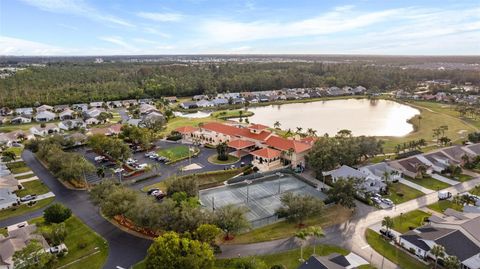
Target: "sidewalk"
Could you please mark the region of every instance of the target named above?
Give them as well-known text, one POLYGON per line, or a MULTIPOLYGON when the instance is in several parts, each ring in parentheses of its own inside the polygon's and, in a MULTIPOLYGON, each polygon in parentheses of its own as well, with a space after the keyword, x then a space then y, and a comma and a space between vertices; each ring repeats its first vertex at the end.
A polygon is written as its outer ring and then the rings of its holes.
POLYGON ((414 183, 410 181, 406 180, 402 178, 398 181, 401 183, 410 187, 418 190, 424 193, 425 194, 433 193, 434 191, 417 184, 414 183))
POLYGON ((37 176, 33 175, 35 176, 33 176, 30 178, 18 180, 19 183, 23 183, 31 181, 39 180, 37 176))
POLYGON ((15 177, 23 176, 31 174, 34 175, 33 171, 28 171, 23 173, 13 174, 14 178, 15 177))

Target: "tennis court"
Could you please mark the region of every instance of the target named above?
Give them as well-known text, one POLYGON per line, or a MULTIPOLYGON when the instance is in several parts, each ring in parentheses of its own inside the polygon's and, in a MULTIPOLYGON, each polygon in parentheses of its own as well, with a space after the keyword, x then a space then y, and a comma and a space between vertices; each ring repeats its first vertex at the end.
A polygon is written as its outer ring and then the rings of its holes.
POLYGON ((200 191, 200 199, 203 205, 212 210, 230 204, 247 207, 249 210, 247 217, 249 221, 254 221, 270 217, 275 214, 275 212, 281 205, 280 196, 287 192, 297 193, 314 196, 323 199, 327 198, 324 194, 301 180, 289 175, 277 176, 257 179, 249 184, 246 182, 239 183, 232 185, 210 189, 200 191))

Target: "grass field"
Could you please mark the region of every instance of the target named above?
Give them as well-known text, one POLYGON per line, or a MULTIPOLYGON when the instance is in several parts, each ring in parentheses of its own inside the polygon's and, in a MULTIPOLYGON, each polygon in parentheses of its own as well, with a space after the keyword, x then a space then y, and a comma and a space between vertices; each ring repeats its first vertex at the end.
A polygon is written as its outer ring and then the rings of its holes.
POLYGON ((35 176, 35 175, 32 171, 32 173, 20 176, 14 177, 18 180, 19 180, 31 178, 35 176))
MULTIPOLYGON (((65 222, 67 232, 67 236, 64 242, 68 249, 68 253, 66 256, 59 258, 56 267, 59 267, 71 264, 65 267, 71 269, 76 268, 80 269, 85 268, 102 268, 108 256, 108 246, 106 241, 92 230, 74 215, 67 220, 65 222), (86 257, 91 254, 93 255, 86 257)), ((44 222, 43 217, 39 217, 31 222, 36 223, 39 229, 44 229, 50 226, 44 222)))
POLYGON ((463 174, 459 174, 461 175, 457 176, 454 178, 452 179, 454 180, 462 182, 468 181, 472 179, 473 177, 469 175, 463 174))
POLYGON ((39 180, 32 180, 34 181, 30 181, 22 183, 23 188, 22 190, 18 190, 16 193, 18 197, 22 197, 26 195, 36 194, 37 195, 44 194, 49 192, 49 188, 42 182, 39 180))
POLYGON ((401 268, 410 269, 427 269, 431 267, 423 264, 407 254, 398 248, 392 245, 377 233, 369 228, 366 232, 366 238, 368 243, 373 249, 386 258, 392 262, 396 264, 401 268))
POLYGON ((211 116, 215 118, 224 119, 235 118, 239 118, 240 116, 240 111, 242 111, 241 114, 242 117, 249 117, 254 115, 254 113, 250 111, 247 111, 239 109, 237 110, 224 110, 213 112, 211 116))
POLYGON ((176 117, 174 118, 169 120, 165 130, 163 130, 162 134, 169 134, 174 130, 180 127, 185 126, 191 126, 198 127, 200 123, 215 122, 221 122, 222 120, 210 117, 204 118, 190 118, 180 117, 176 117))
MULTIPOLYGON (((297 224, 285 221, 281 221, 276 223, 259 228, 236 236, 233 240, 224 242, 228 244, 242 244, 260 242, 292 237, 300 229, 297 224)), ((353 212, 348 209, 337 205, 325 209, 319 216, 313 217, 305 221, 305 226, 320 226, 324 228, 333 225, 342 223, 348 220, 351 216, 353 212)))
POLYGON ((433 143, 433 129, 437 128, 441 125, 446 125, 450 128, 444 134, 455 142, 464 138, 466 138, 466 134, 462 134, 462 131, 470 132, 475 131, 477 127, 480 127, 480 123, 474 123, 470 121, 462 120, 457 112, 448 107, 444 107, 444 104, 435 103, 429 102, 411 101, 404 104, 418 108, 421 112, 422 119, 418 121, 418 117, 413 119, 411 123, 415 125, 416 131, 402 137, 380 137, 386 142, 384 146, 385 152, 394 152, 395 145, 414 140, 425 139, 429 144, 433 143))
POLYGON ((463 210, 463 206, 460 205, 452 202, 453 201, 447 200, 442 200, 432 204, 431 204, 427 206, 428 208, 437 212, 442 213, 448 208, 451 208, 458 211, 462 211, 463 210))
POLYGON ((424 193, 401 183, 392 183, 389 192, 389 194, 383 197, 385 197, 391 199, 395 204, 399 204, 419 197, 423 195, 424 195, 424 193))
POLYGON ((401 233, 404 233, 410 230, 410 227, 416 228, 422 225, 426 217, 430 217, 431 215, 427 213, 420 210, 415 210, 410 212, 409 212, 397 217, 393 218, 394 224, 393 229, 401 233))
POLYGON ((190 156, 194 156, 194 155, 198 154, 199 150, 197 148, 195 152, 190 152, 189 156, 189 147, 185 145, 180 145, 178 146, 177 146, 165 149, 161 149, 157 151, 157 154, 161 156, 168 157, 166 158, 170 159, 169 163, 170 163, 176 162, 187 158, 190 156))
POLYGON ((480 196, 480 185, 477 185, 476 187, 469 191, 471 194, 475 195, 480 196))
POLYGON ((242 172, 244 168, 239 168, 237 169, 221 170, 209 172, 194 174, 187 175, 183 176, 171 177, 163 181, 142 188, 142 191, 147 191, 153 188, 158 188, 162 190, 162 191, 166 191, 166 186, 167 188, 166 182, 171 180, 175 180, 175 178, 184 177, 196 177, 198 181, 199 188, 201 189, 210 186, 215 185, 231 178, 237 175, 242 172))
MULTIPOLYGON (((8 124, 0 125, 0 132, 9 132, 18 130, 27 131, 32 127, 40 125, 40 123, 36 122, 31 122, 33 123, 19 124, 8 124)), ((47 123, 58 123, 61 121, 51 121, 47 123)))
POLYGON ((0 211, 0 220, 8 219, 9 218, 19 216, 29 212, 35 211, 44 207, 48 205, 54 201, 56 197, 51 197, 49 198, 43 199, 39 201, 34 205, 32 206, 28 206, 24 204, 23 204, 19 206, 14 209, 12 208, 1 210, 0 211))
POLYGON ((23 153, 24 147, 22 146, 20 147, 10 147, 4 151, 7 152, 11 152, 15 153, 17 160, 20 156, 21 158, 22 151, 23 153))
POLYGON ((448 184, 430 177, 424 177, 421 179, 413 179, 406 176, 404 176, 405 179, 409 181, 422 186, 428 189, 433 190, 439 190, 450 187, 451 185, 448 184))
POLYGON ((32 170, 26 165, 24 161, 19 161, 17 162, 7 163, 6 166, 8 167, 12 174, 15 174, 24 173, 32 170))
POLYGON ((235 163, 239 161, 239 158, 236 157, 229 154, 227 155, 228 157, 228 159, 224 161, 218 160, 217 156, 219 156, 216 154, 209 156, 208 160, 210 163, 222 165, 231 164, 235 163))
MULTIPOLYGON (((263 255, 255 256, 254 259, 259 259, 265 262, 268 268, 274 265, 283 265, 287 269, 294 269, 298 268, 302 264, 299 260, 300 256, 300 249, 299 248, 284 252, 267 255, 263 255)), ((317 245, 316 248, 316 254, 322 256, 326 256, 331 254, 336 253, 344 255, 348 255, 349 251, 336 246, 330 245, 317 245)), ((217 260, 215 267, 217 269, 222 269, 229 268, 229 264, 235 259, 224 259, 220 260, 217 260)), ((303 250, 303 257, 306 261, 313 253, 313 247, 305 247, 303 250)))

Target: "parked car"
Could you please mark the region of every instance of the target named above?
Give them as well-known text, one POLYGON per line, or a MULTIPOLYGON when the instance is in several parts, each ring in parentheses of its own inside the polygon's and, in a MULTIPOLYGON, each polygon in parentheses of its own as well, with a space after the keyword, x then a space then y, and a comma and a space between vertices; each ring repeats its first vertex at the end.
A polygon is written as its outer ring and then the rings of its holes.
POLYGON ((105 160, 107 158, 104 156, 96 156, 94 159, 95 162, 99 163, 105 160))
POLYGON ((154 153, 150 155, 149 158, 151 159, 155 159, 159 157, 160 156, 156 153, 154 153))
POLYGON ((151 188, 153 189, 149 189, 147 192, 148 195, 152 195, 153 192, 161 190, 157 188, 151 188))
POLYGON ((393 200, 392 202, 391 200, 387 198, 383 198, 381 201, 385 204, 389 206, 393 206, 394 202, 393 204, 393 200))
POLYGON ((31 194, 33 195, 27 195, 23 197, 20 198, 21 203, 22 202, 25 202, 30 201, 36 199, 36 194, 31 194))
POLYGON ((127 159, 126 164, 131 165, 132 165, 138 162, 138 160, 132 158, 128 158, 130 159, 127 159))
POLYGON ((149 165, 146 163, 141 163, 143 164, 138 164, 136 167, 136 169, 144 169, 149 165))
POLYGON ((381 229, 380 230, 380 234, 381 234, 386 237, 392 240, 395 240, 396 238, 395 234, 391 231, 384 228, 383 228, 381 229))
POLYGON ((53 254, 58 253, 59 253, 61 249, 60 248, 59 246, 53 246, 55 247, 51 247, 49 250, 49 252, 53 254))
POLYGON ((377 204, 380 204, 381 202, 380 198, 374 196, 374 197, 371 198, 372 201, 377 204))
POLYGON ((115 168, 113 172, 117 174, 117 173, 121 173, 125 170, 122 168, 117 168, 116 170, 115 168))
POLYGON ((148 152, 144 154, 145 157, 149 157, 154 154, 157 154, 154 152, 148 152))
POLYGON ((440 200, 444 200, 448 199, 452 197, 452 194, 449 192, 444 191, 440 191, 438 194, 439 201, 440 200))

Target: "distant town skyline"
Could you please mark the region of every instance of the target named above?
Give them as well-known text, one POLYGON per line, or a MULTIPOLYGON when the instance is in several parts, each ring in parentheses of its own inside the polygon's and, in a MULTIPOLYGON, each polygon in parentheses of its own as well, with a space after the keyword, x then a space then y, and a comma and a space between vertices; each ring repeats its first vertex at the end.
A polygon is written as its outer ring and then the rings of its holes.
POLYGON ((177 0, 155 1, 139 0, 135 1, 51 0, 14 0, 0 2, 0 55, 31 55, 52 56, 176 54, 363 54, 386 55, 480 55, 480 1, 386 1, 374 0, 352 1, 271 1, 249 0, 237 1, 177 0))

